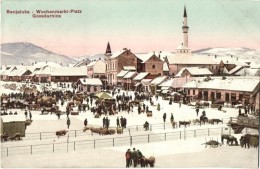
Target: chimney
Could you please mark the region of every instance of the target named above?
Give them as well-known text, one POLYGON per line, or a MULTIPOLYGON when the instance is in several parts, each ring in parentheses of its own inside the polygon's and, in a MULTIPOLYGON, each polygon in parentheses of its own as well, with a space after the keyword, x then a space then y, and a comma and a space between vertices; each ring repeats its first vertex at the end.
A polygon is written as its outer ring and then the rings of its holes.
POLYGON ((228 59, 226 62, 228 63, 228 59))
POLYGON ((160 59, 160 55, 159 53, 159 57, 160 59))

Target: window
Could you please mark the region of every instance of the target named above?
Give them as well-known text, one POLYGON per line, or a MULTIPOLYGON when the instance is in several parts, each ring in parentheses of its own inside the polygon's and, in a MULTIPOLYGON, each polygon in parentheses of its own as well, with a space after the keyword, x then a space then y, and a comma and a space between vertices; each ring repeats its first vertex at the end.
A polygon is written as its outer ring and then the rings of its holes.
POLYGON ((155 69, 155 65, 152 65, 152 68, 155 69))
POLYGON ((193 90, 193 95, 195 95, 195 90, 193 90))

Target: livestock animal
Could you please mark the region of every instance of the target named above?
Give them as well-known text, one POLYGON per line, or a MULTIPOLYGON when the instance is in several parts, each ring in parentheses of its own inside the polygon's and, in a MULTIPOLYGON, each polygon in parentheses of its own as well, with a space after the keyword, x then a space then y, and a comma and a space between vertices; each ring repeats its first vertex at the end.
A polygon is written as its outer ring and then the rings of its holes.
POLYGON ((1 135, 1 142, 5 142, 8 141, 9 135, 7 133, 3 133, 5 134, 1 135))
POLYGON ((147 113, 147 117, 152 117, 152 112, 147 112, 146 115, 147 113))
POLYGON ((95 133, 100 134, 100 132, 102 128, 96 128, 92 127, 91 129, 90 127, 90 131, 93 133, 91 134, 95 133))
POLYGON ((143 127, 145 130, 149 130, 149 123, 144 123, 143 127))
POLYGON ((197 125, 195 124, 200 123, 200 120, 198 119, 193 119, 193 125, 197 125))
POLYGON ((177 124, 177 122, 173 121, 172 123, 172 127, 175 128, 176 128, 177 124))
POLYGON ((249 149, 251 145, 252 146, 254 147, 259 145, 258 144, 259 135, 244 134, 246 135, 242 136, 241 136, 240 140, 240 144, 242 148, 245 147, 246 149, 246 145, 249 149), (257 139, 251 139, 252 137, 255 138, 257 139), (251 140, 251 144, 250 142, 251 140))
POLYGON ((202 145, 205 144, 206 145, 205 148, 209 145, 211 147, 215 148, 222 145, 222 144, 217 141, 213 140, 207 141, 209 142, 205 141, 207 142, 202 144, 202 145))
POLYGON ((154 167, 155 161, 155 157, 152 156, 150 157, 147 159, 146 158, 146 163, 149 164, 149 165, 151 168, 154 167))
POLYGON ((201 115, 200 118, 200 126, 202 122, 204 125, 207 121, 208 123, 208 118, 205 116, 201 115))
POLYGON ((106 128, 101 128, 99 134, 100 135, 106 135, 111 134, 109 130, 106 128))
POLYGON ((123 134, 123 128, 118 128, 116 129, 117 133, 118 134, 123 134))
POLYGON ((183 125, 186 127, 188 124, 190 126, 191 121, 179 121, 179 128, 182 124, 183 125))
POLYGON ((25 122, 26 127, 27 126, 30 126, 33 120, 27 119, 25 122))
POLYGON ((92 128, 94 127, 86 127, 88 126, 84 127, 83 132, 87 132, 86 131, 91 129, 92 128))
POLYGON ((59 130, 61 131, 56 131, 56 136, 59 138, 61 136, 67 135, 65 134, 69 131, 63 130, 59 130))
POLYGON ((95 114, 94 117, 95 118, 99 118, 101 116, 99 114, 95 114))
POLYGON ((234 141, 236 146, 237 144, 238 146, 238 143, 237 138, 231 135, 227 134, 222 134, 221 137, 221 141, 223 145, 224 143, 224 139, 228 140, 227 141, 227 145, 228 143, 229 145, 230 141, 232 146, 234 141))
POLYGON ((257 148, 259 145, 259 140, 258 142, 259 139, 254 137, 250 137, 249 141, 249 145, 255 148, 257 148))
POLYGON ((208 119, 208 123, 213 125, 214 123, 213 119, 208 119))
POLYGON ((20 133, 16 133, 11 137, 9 137, 9 140, 14 141, 15 140, 16 141, 17 140, 21 140, 21 134, 20 133))
POLYGON ((116 130, 114 129, 109 129, 109 131, 111 135, 114 134, 115 134, 116 130))
POLYGON ((216 123, 217 123, 217 124, 221 122, 223 125, 223 121, 219 119, 211 119, 213 120, 213 124, 216 123))

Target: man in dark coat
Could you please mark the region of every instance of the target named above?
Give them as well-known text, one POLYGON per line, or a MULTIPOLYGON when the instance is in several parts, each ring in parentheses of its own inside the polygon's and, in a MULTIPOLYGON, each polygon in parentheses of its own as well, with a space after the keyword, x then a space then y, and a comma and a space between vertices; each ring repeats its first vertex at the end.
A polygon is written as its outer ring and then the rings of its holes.
POLYGON ((106 121, 105 116, 102 121, 103 123, 103 127, 104 129, 106 125, 106 121))
POLYGON ((199 110, 198 106, 196 109, 196 113, 198 117, 199 110))
POLYGON ((29 112, 29 116, 30 120, 32 119, 32 115, 30 110, 29 112))
POLYGON ((166 113, 163 114, 163 120, 165 124, 166 118, 166 113))
POLYGON ((141 112, 141 107, 142 106, 138 105, 138 114, 142 113, 141 112))
POLYGON ((119 117, 117 117, 116 122, 117 123, 117 127, 120 127, 120 124, 119 117))
POLYGON ((88 123, 87 117, 84 121, 84 126, 86 127, 88 123))
POLYGON ((143 103, 143 110, 145 110, 146 105, 143 103))
POLYGON ((120 119, 121 127, 123 127, 123 117, 122 115, 120 119))
POLYGON ((129 168, 130 166, 131 156, 131 152, 129 148, 125 154, 126 162, 126 168, 129 168))
POLYGON ((172 112, 171 114, 171 118, 170 116, 171 123, 173 123, 174 119, 172 112))
POLYGON ((71 123, 69 117, 67 120, 67 127, 69 130, 69 127, 71 123))

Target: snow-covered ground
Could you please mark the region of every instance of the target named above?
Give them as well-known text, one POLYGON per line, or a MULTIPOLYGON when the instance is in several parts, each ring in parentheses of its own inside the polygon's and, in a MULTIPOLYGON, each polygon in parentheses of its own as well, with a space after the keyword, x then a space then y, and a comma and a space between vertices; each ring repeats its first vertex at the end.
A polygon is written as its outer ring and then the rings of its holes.
MULTIPOLYGON (((79 144, 76 145, 76 152, 69 147, 69 152, 63 147, 64 151, 58 151, 54 153, 47 151, 41 154, 37 153, 31 155, 27 152, 22 155, 10 155, 2 154, 1 166, 4 168, 9 167, 58 167, 125 167, 125 162, 124 153, 129 147, 141 150, 144 155, 148 157, 153 155, 156 159, 155 167, 209 167, 240 168, 257 168, 258 150, 253 148, 247 149, 236 146, 230 146, 224 145, 217 148, 207 148, 201 144, 211 139, 220 141, 220 134, 210 134, 209 137, 206 132, 194 138, 193 134, 185 139, 184 137, 175 139, 164 141, 164 138, 159 138, 163 141, 157 142, 145 143, 141 141, 131 145, 122 141, 122 146, 115 144, 115 147, 109 146, 100 146, 95 149, 86 147, 79 148, 79 144)), ((83 122, 86 117, 88 120, 88 126, 102 126, 102 118, 94 118, 92 113, 88 111, 75 116, 70 116, 71 121, 69 141, 76 142, 97 139, 103 139, 124 137, 128 138, 130 134, 132 136, 153 134, 184 131, 184 127, 173 129, 169 124, 164 130, 163 125, 163 113, 167 114, 166 124, 170 123, 170 115, 173 113, 175 121, 198 119, 194 107, 183 105, 179 106, 176 102, 169 106, 168 101, 165 101, 160 96, 158 100, 152 98, 156 105, 160 103, 162 109, 158 112, 156 106, 150 106, 150 102, 144 101, 144 102, 153 113, 153 117, 147 117, 145 113, 138 115, 136 106, 132 112, 119 112, 119 114, 114 116, 109 116, 111 128, 116 128, 116 118, 122 116, 127 119, 127 127, 131 129, 130 132, 126 129, 123 135, 118 134, 105 136, 91 135, 89 131, 85 133, 78 131, 78 137, 73 136, 74 130, 82 130, 84 126, 83 122), (143 125, 146 120, 155 127, 150 131, 144 131, 142 127, 135 131, 136 125, 143 125)), ((59 139, 54 135, 57 130, 67 129, 66 122, 66 115, 62 115, 59 121, 56 115, 40 115, 40 111, 32 111, 32 116, 33 122, 26 130, 26 136, 22 141, 12 142, 6 142, 1 144, 2 149, 1 153, 6 153, 3 147, 22 146, 27 145, 26 151, 30 149, 30 145, 61 143, 67 141, 68 137, 64 136, 59 139), (41 141, 39 138, 39 132, 50 132, 42 136, 41 141), (30 133, 35 133, 36 137, 32 138, 30 133)), ((238 113, 238 109, 224 107, 225 112, 210 108, 205 108, 206 114, 208 118, 217 118, 225 120, 223 124, 207 125, 192 125, 185 128, 186 132, 201 129, 207 131, 207 128, 215 128, 219 131, 223 128, 223 133, 229 133, 229 129, 226 124, 230 117, 236 117, 238 113)), ((24 111, 18 110, 10 110, 13 112, 17 111, 16 119, 25 120, 24 111)), ((14 115, 3 116, 4 121, 11 121, 14 115)), ((252 133, 257 133, 259 132, 251 129, 246 131, 252 133)), ((235 135, 236 138, 240 138, 241 135, 235 135)), ((133 95, 133 92, 128 92, 129 95, 133 95)), ((61 107, 61 110, 65 110, 65 107, 61 107)), ((199 117, 202 111, 201 108, 199 117)), ((247 132, 244 130, 243 133, 247 132)))

